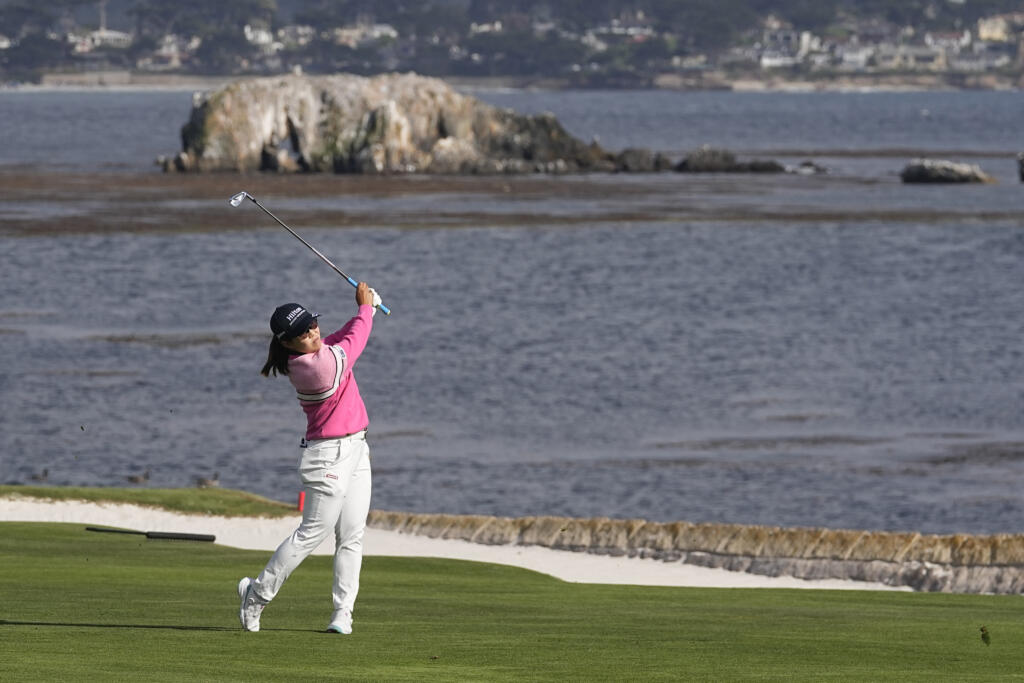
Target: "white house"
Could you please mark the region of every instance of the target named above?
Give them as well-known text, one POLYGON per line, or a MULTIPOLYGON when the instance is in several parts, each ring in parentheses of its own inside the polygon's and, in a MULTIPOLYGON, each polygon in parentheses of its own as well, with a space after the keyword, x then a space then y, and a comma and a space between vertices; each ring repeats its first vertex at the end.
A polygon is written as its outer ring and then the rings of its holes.
POLYGON ((605 52, 609 47, 608 42, 598 38, 596 34, 591 30, 588 30, 581 39, 581 43, 595 52, 605 52))
POLYGON ((503 29, 502 21, 498 20, 491 23, 483 23, 479 24, 474 22, 470 24, 470 34, 473 35, 491 33, 501 33, 503 29))
POLYGON ((274 41, 274 37, 272 32, 266 28, 254 26, 246 24, 243 29, 246 40, 251 44, 259 46, 264 46, 271 45, 274 41))
POLYGON ((285 46, 292 47, 302 47, 311 43, 316 38, 316 29, 308 25, 288 25, 277 30, 277 37, 285 46))
POLYGON ((761 53, 759 60, 759 64, 762 69, 782 68, 786 68, 794 66, 799 62, 796 56, 787 52, 776 50, 766 50, 761 53))
POLYGON ((331 32, 332 38, 336 44, 348 46, 354 48, 360 45, 384 39, 397 39, 399 34, 396 29, 387 24, 379 24, 365 25, 361 24, 351 27, 344 27, 334 28, 331 32))
POLYGON ((165 34, 159 41, 157 47, 153 52, 137 61, 136 66, 140 69, 150 71, 170 70, 180 68, 185 61, 196 52, 201 43, 201 39, 195 36, 188 38, 175 34, 165 34))
POLYGON ((946 55, 944 50, 926 46, 902 45, 886 45, 880 46, 875 55, 875 63, 878 68, 886 70, 937 71, 946 69, 947 65, 946 55))
POLYGON ((836 51, 836 55, 839 64, 839 68, 850 71, 861 71, 866 69, 875 55, 876 48, 869 45, 850 44, 846 45, 837 46, 836 51))
POLYGON ((955 54, 971 45, 972 35, 970 30, 965 30, 961 32, 944 33, 936 32, 929 32, 924 35, 924 43, 928 46, 946 50, 955 54))
POLYGON ((133 36, 128 33, 107 29, 100 29, 89 34, 89 39, 94 47, 108 47, 122 49, 130 47, 133 41, 133 36))
POLYGON ((657 35, 653 27, 647 24, 636 22, 624 22, 614 18, 610 24, 597 26, 590 31, 597 39, 606 43, 611 42, 621 43, 630 42, 642 42, 657 35))

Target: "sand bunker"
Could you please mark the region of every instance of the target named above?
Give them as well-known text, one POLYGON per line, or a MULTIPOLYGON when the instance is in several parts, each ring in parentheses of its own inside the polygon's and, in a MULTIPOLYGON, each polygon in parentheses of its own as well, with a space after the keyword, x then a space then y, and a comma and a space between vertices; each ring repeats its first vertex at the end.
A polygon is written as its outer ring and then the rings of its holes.
MULTIPOLYGON (((880 590, 910 590, 905 587, 893 587, 878 583, 842 580, 807 580, 784 576, 772 577, 741 572, 695 566, 677 561, 604 556, 531 546, 507 545, 483 545, 466 541, 441 539, 370 528, 364 541, 364 553, 369 556, 434 557, 502 564, 537 571, 569 582, 669 586, 740 588, 802 588, 880 590)), ((299 524, 300 516, 272 519, 185 515, 155 508, 107 503, 2 499, 0 503, 0 521, 58 522, 75 523, 86 525, 110 526, 141 531, 156 531, 214 535, 218 544, 245 549, 271 551, 299 524)), ((328 539, 313 554, 333 555, 333 539, 328 539)))

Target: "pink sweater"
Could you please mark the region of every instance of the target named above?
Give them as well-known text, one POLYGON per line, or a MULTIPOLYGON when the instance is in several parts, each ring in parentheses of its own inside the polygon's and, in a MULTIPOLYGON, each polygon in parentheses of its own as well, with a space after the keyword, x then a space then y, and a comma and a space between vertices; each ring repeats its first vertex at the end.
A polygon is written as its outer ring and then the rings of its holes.
POLYGON ((318 352, 291 356, 288 365, 288 377, 298 394, 299 401, 307 417, 306 440, 343 437, 367 428, 369 419, 352 372, 353 366, 365 347, 372 328, 372 305, 359 306, 359 312, 341 328, 323 340, 323 345, 318 352))

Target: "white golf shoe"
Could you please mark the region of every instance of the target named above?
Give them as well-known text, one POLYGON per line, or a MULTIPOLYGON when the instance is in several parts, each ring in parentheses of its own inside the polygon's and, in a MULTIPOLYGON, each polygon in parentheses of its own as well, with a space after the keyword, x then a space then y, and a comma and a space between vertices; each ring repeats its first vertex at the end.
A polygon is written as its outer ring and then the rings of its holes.
POLYGON ((249 577, 245 577, 239 581, 237 590, 241 602, 240 607, 239 618, 242 625, 247 631, 256 632, 260 631, 260 617, 263 610, 267 603, 258 597, 252 587, 252 581, 249 577))
POLYGON ((334 611, 330 622, 326 630, 328 632, 344 634, 352 634, 352 612, 348 609, 340 609, 334 611))

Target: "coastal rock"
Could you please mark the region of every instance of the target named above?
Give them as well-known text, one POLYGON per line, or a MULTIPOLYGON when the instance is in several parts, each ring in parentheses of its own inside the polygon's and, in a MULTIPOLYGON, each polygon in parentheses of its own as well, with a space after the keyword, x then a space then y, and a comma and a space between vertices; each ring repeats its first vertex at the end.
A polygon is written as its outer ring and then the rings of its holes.
POLYGON ((369 78, 344 74, 327 76, 284 76, 241 80, 208 94, 194 96, 190 119, 182 129, 182 153, 162 166, 169 171, 223 171, 324 172, 374 174, 413 173, 565 173, 616 170, 615 159, 597 144, 587 144, 568 134, 553 114, 527 116, 489 105, 457 92, 440 80, 409 74, 387 74, 369 78))
POLYGON ((171 157, 161 155, 157 157, 156 164, 162 168, 166 172, 185 172, 191 170, 191 160, 186 152, 179 152, 171 157))
POLYGON ((827 168, 811 160, 805 160, 795 167, 787 169, 789 172, 801 175, 817 175, 826 174, 829 172, 827 168))
POLYGON ((660 153, 656 153, 646 149, 638 148, 628 148, 617 154, 614 159, 616 172, 632 172, 649 173, 667 171, 672 168, 672 161, 660 153))
POLYGON ((773 160, 756 160, 744 162, 739 161, 734 153, 728 150, 713 148, 708 146, 704 146, 699 149, 690 153, 676 165, 674 170, 678 172, 695 173, 782 173, 786 170, 783 165, 773 160))
POLYGON ((906 166, 901 173, 901 178, 904 183, 990 183, 995 182, 993 178, 987 174, 977 165, 956 162, 944 160, 915 159, 906 166))

